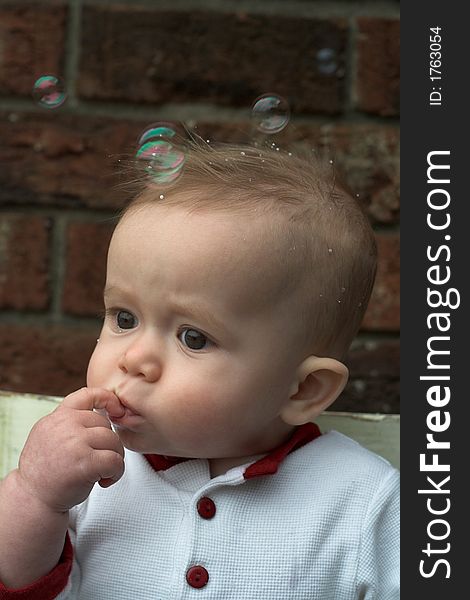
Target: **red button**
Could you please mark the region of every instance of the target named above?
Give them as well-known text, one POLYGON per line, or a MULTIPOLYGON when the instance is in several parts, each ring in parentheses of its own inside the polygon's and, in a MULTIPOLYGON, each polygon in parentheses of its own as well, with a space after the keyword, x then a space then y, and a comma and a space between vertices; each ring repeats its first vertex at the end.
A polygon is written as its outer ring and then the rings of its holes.
POLYGON ((212 499, 206 497, 202 497, 197 504, 197 510, 200 516, 205 519, 209 519, 213 518, 216 512, 216 508, 215 504, 212 499))
POLYGON ((189 585, 195 588, 202 588, 207 584, 209 579, 209 575, 207 571, 204 567, 200 566, 194 566, 189 568, 186 574, 186 579, 189 585))

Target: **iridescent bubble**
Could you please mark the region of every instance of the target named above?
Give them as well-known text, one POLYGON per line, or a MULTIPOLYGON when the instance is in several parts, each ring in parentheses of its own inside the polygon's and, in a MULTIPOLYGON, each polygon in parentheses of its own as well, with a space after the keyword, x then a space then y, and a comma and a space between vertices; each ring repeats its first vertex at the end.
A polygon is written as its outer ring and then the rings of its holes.
POLYGON ((171 127, 167 125, 159 124, 155 124, 146 129, 139 139, 138 144, 139 146, 150 140, 155 139, 170 139, 176 136, 176 131, 171 127))
POLYGON ((317 64, 317 68, 319 72, 325 75, 331 75, 335 73, 338 67, 338 63, 337 54, 335 50, 331 48, 322 48, 317 52, 316 56, 317 64))
POLYGON ((159 141, 146 142, 138 151, 136 156, 140 159, 144 159, 152 162, 153 168, 163 171, 172 170, 181 167, 185 158, 183 153, 171 144, 163 140, 159 141))
POLYGON ((157 123, 148 127, 139 138, 139 147, 136 154, 136 158, 144 163, 144 169, 154 184, 166 184, 174 182, 182 173, 186 157, 184 152, 178 144, 179 138, 176 128, 172 124, 164 123, 157 123))
POLYGON ((146 162, 145 169, 154 182, 163 184, 175 181, 181 175, 185 159, 185 153, 165 140, 147 142, 137 151, 136 158, 146 162))
POLYGON ((252 108, 252 118, 258 130, 263 133, 270 134, 278 133, 288 124, 290 116, 290 109, 286 100, 280 96, 273 94, 265 94, 256 99, 252 108))
POLYGON ((65 86, 62 80, 53 75, 44 75, 37 79, 33 87, 32 95, 36 103, 40 106, 49 109, 55 109, 63 105, 67 97, 65 90, 65 86))

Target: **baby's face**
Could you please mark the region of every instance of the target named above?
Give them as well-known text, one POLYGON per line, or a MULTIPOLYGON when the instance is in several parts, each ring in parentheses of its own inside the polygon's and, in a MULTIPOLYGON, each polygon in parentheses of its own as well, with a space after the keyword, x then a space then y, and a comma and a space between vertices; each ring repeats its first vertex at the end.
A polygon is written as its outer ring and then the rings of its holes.
POLYGON ((139 452, 202 458, 242 457, 265 452, 280 444, 292 430, 279 416, 280 409, 293 392, 293 378, 299 359, 291 334, 292 308, 287 300, 283 300, 282 285, 271 249, 260 244, 264 234, 261 220, 223 214, 188 214, 186 210, 156 204, 128 214, 116 229, 109 250, 105 298, 106 316, 100 338, 89 364, 87 385, 115 391, 128 411, 115 425, 124 446, 139 452))

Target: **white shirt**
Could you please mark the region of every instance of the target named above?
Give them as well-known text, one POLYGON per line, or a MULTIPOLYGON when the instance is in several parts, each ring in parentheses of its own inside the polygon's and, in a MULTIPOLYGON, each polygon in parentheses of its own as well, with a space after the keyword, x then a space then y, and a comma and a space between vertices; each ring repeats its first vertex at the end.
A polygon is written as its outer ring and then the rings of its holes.
POLYGON ((207 600, 399 600, 399 473, 386 461, 339 433, 330 431, 290 453, 275 465, 277 473, 268 475, 262 461, 249 465, 234 468, 211 480, 208 460, 189 459, 157 472, 142 455, 126 451, 126 472, 119 482, 106 490, 96 486, 87 500, 71 511, 70 536, 74 549, 73 570, 65 589, 56 597, 60 600, 165 600, 197 598, 207 600), (198 501, 205 497, 205 513, 206 519, 198 513, 198 501))

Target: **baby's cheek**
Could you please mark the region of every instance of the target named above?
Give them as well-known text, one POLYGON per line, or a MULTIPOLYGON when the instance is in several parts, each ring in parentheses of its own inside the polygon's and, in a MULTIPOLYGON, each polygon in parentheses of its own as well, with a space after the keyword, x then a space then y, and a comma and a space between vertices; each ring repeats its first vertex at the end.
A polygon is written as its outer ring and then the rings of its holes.
POLYGON ((178 408, 174 407, 172 422, 173 433, 177 436, 187 440, 195 444, 207 441, 208 436, 217 437, 225 432, 230 423, 233 423, 233 416, 229 414, 228 407, 222 396, 214 396, 207 394, 196 394, 194 388, 191 394, 188 390, 188 393, 182 395, 182 401, 178 408))
POLYGON ((86 379, 88 387, 97 387, 107 389, 111 389, 107 384, 107 378, 104 371, 97 367, 96 363, 92 363, 91 360, 88 369, 86 379))
POLYGON ((213 403, 204 398, 198 399, 189 399, 189 401, 184 403, 184 407, 174 415, 174 420, 175 426, 183 430, 192 437, 197 437, 205 435, 204 432, 217 426, 221 420, 219 412, 213 403))
POLYGON ((97 340, 97 344, 92 354, 88 363, 88 367, 86 377, 88 387, 93 387, 98 386, 99 375, 101 371, 99 367, 101 360, 101 354, 99 346, 99 342, 97 340))
POLYGON ((99 387, 97 381, 97 377, 96 360, 94 359, 95 353, 93 353, 90 359, 87 370, 86 379, 88 387, 99 387))
POLYGON ((86 378, 88 387, 101 387, 107 389, 111 389, 112 381, 112 370, 111 368, 112 360, 117 361, 111 357, 110 357, 103 346, 104 344, 100 347, 99 340, 95 349, 88 363, 87 374, 86 378))

